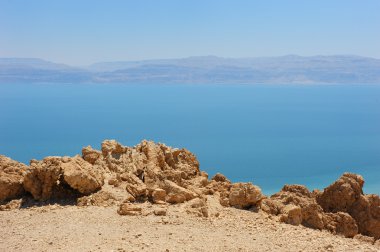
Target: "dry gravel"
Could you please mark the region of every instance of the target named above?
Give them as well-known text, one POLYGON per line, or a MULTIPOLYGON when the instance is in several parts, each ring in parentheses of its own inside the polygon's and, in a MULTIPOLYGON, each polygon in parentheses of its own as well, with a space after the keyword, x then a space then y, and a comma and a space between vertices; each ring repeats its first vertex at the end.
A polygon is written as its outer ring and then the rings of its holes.
POLYGON ((8 211, 0 211, 0 251, 380 251, 379 247, 363 241, 336 236, 324 231, 313 230, 300 226, 293 226, 281 223, 271 219, 265 213, 247 211, 230 208, 220 209, 218 217, 202 218, 185 213, 180 206, 169 206, 168 216, 157 216, 153 215, 141 216, 121 216, 117 214, 116 207, 85 207, 50 205, 47 206, 8 211))

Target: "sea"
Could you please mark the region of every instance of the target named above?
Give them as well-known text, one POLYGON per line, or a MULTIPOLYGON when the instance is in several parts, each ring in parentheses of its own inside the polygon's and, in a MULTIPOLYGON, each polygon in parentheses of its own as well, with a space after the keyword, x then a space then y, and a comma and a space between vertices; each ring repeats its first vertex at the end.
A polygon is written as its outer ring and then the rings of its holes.
POLYGON ((22 83, 14 84, 0 83, 0 153, 27 164, 32 159, 41 159, 49 155, 72 156, 81 153, 81 147, 89 145, 99 149, 103 139, 114 139, 125 145, 135 145, 144 139, 156 141, 175 147, 188 149, 196 155, 200 162, 200 168, 208 173, 210 177, 219 171, 234 182, 251 182, 260 186, 265 194, 271 194, 280 190, 284 184, 304 184, 310 189, 323 189, 345 172, 360 173, 366 181, 364 188, 365 193, 380 194, 380 85, 347 85, 343 84, 329 85, 220 85, 199 84, 195 85, 131 84, 69 84, 55 83, 33 84, 22 83))

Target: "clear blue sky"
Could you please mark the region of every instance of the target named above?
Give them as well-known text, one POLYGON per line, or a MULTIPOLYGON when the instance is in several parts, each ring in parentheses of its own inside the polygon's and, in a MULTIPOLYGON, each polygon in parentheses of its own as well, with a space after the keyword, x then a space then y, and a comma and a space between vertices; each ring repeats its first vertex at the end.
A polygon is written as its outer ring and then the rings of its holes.
POLYGON ((64 0, 60 1, 50 0, 0 0, 0 57, 37 57, 53 61, 77 65, 83 65, 98 61, 127 60, 134 60, 158 58, 170 58, 205 55, 214 55, 227 57, 275 56, 289 54, 309 55, 326 54, 352 54, 380 58, 380 0, 276 0, 154 0, 64 0))

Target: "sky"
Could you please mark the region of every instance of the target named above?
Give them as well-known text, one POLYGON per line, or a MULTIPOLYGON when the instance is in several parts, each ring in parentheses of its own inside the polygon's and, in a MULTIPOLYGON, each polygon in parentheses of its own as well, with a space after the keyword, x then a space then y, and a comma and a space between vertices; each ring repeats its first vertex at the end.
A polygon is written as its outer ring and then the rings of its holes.
POLYGON ((314 1, 298 0, 169 0, 67 0, 63 1, 45 0, 0 0, 0 57, 35 57, 57 62, 80 66, 102 61, 135 60, 212 55, 224 57, 256 57, 295 54, 304 56, 346 54, 380 58, 380 0, 318 0, 314 1))

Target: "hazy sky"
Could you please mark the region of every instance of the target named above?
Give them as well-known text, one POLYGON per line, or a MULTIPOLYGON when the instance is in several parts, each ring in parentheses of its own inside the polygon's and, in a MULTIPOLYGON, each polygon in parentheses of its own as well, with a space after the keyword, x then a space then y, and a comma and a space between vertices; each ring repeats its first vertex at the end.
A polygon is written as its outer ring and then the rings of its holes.
POLYGON ((60 1, 50 0, 0 0, 0 57, 36 57, 58 62, 81 65, 99 61, 132 60, 210 55, 230 57, 275 56, 289 54, 309 55, 326 54, 353 54, 380 58, 380 0, 317 0, 313 1, 301 0, 263 0, 259 1, 249 0, 104 0, 64 0, 60 1))

